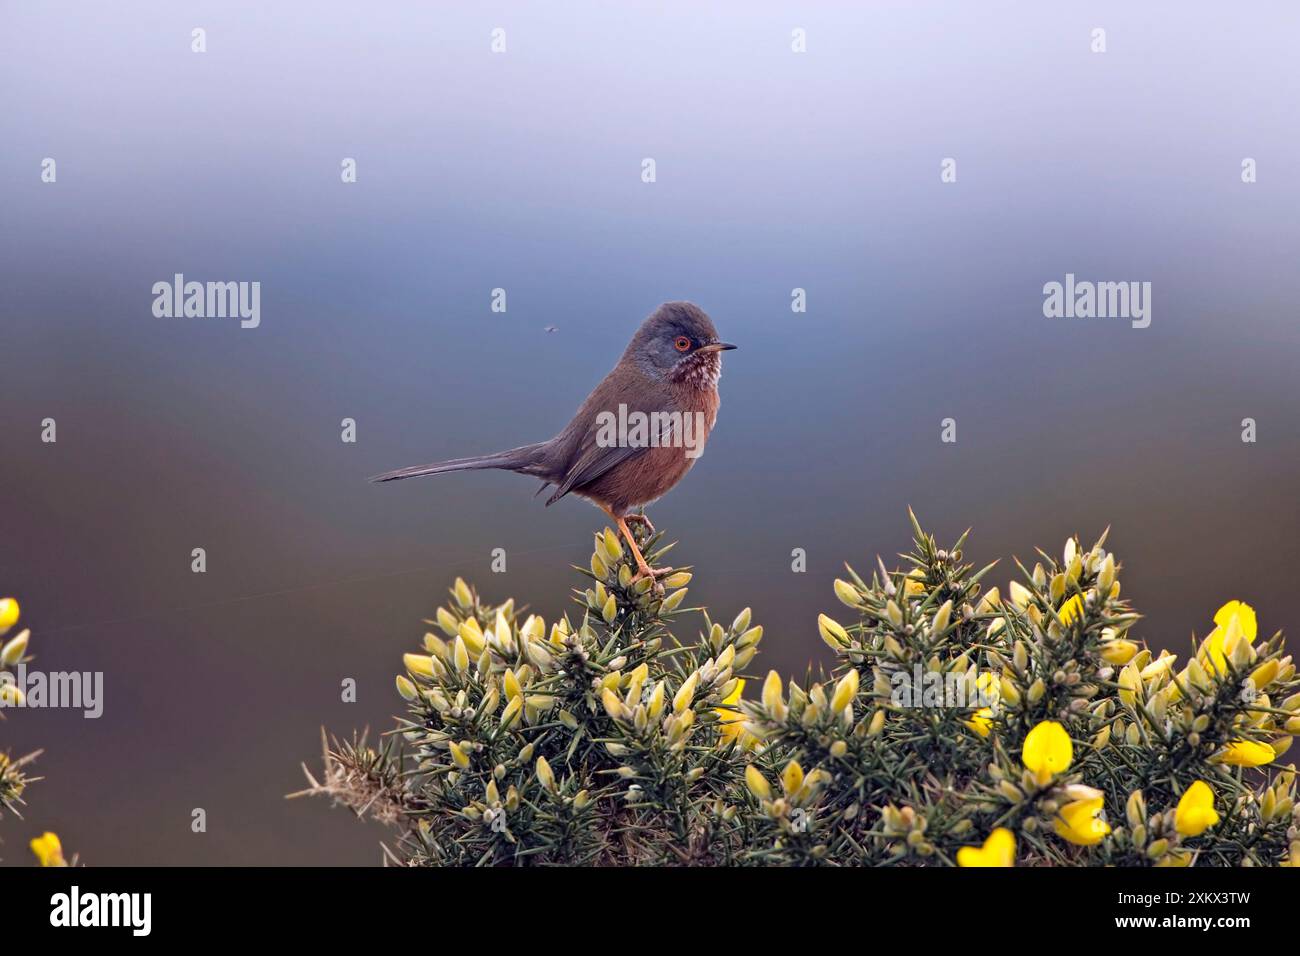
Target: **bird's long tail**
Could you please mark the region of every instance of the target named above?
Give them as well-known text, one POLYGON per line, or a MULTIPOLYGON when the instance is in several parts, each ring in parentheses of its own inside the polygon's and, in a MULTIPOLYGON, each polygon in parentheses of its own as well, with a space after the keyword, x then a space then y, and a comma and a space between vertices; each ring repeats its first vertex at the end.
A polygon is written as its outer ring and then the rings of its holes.
POLYGON ((374 476, 370 480, 374 482, 385 482, 466 470, 502 469, 532 475, 540 463, 540 453, 546 443, 538 443, 488 455, 456 459, 404 468, 374 476))

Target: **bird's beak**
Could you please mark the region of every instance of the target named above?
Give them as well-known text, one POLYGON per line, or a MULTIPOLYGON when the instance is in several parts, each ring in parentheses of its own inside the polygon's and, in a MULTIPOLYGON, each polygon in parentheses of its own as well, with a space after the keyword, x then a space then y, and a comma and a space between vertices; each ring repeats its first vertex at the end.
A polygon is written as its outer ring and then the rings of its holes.
POLYGON ((698 351, 703 352, 717 352, 736 349, 737 345, 726 343, 713 343, 699 347, 698 351))

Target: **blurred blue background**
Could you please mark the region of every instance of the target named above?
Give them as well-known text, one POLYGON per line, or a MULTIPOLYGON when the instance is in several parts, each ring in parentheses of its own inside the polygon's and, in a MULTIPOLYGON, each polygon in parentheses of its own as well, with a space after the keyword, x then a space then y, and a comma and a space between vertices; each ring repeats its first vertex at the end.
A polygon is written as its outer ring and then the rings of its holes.
POLYGON ((48 828, 90 863, 378 863, 381 833, 321 804, 285 803, 325 726, 386 730, 399 706, 391 680, 456 574, 555 619, 603 518, 578 500, 543 509, 531 481, 493 472, 374 487, 364 477, 389 468, 517 445, 557 432, 659 301, 692 298, 741 349, 726 356, 719 427, 690 478, 650 512, 698 572, 691 595, 726 619, 748 603, 768 631, 757 666, 797 672, 825 660, 814 623, 843 560, 861 568, 909 547, 908 504, 946 541, 973 524, 972 561, 1058 550, 1070 532, 1092 541, 1108 524, 1148 641, 1181 650, 1230 597, 1255 604, 1264 632, 1291 625, 1297 545, 1300 174, 1295 4, 870 3, 266 4, 209 3, 7 4, 0 11, 0 529, 0 591, 20 598, 40 668, 105 671, 105 715, 96 722, 58 711, 11 712, 0 728, 12 753, 45 747, 26 820, 3 821, 3 861, 27 864, 26 840, 48 828), (1042 286, 1070 272, 1082 279, 1152 282, 1153 324, 1043 318, 1042 286), (261 281, 262 323, 153 317, 151 286, 179 271, 191 279, 261 281), (507 549, 507 574, 489 572, 491 549, 507 549), (942 158, 958 160, 958 182, 939 182, 942 158), (190 573, 193 547, 207 549, 208 573, 190 573), (339 441, 342 418, 357 419, 357 444, 339 441), (357 159, 358 183, 340 182, 342 158, 357 159), (1242 158, 1257 159, 1259 182, 1241 183, 1242 158), (1242 418, 1258 420, 1258 443, 1240 441, 1242 418), (44 417, 57 419, 58 443, 40 443, 44 417), (190 833, 194 807, 208 811, 208 833, 190 833), (42 158, 57 160, 57 184, 40 182, 42 158), (191 53, 191 28, 207 30, 207 53, 191 53), (791 573, 791 549, 807 549, 807 573, 791 573), (793 288, 807 289, 807 314, 790 312, 793 288), (957 419, 957 444, 939 442, 945 417, 957 419), (1090 53, 1092 28, 1106 29, 1107 53, 1090 53), (489 311, 494 287, 507 289, 508 312, 489 311), (790 52, 793 28, 807 30, 807 54, 790 52), (506 29, 507 53, 489 52, 494 27, 506 29), (340 681, 358 683, 358 703, 340 702, 340 681), (642 158, 657 160, 657 183, 641 182, 642 158))

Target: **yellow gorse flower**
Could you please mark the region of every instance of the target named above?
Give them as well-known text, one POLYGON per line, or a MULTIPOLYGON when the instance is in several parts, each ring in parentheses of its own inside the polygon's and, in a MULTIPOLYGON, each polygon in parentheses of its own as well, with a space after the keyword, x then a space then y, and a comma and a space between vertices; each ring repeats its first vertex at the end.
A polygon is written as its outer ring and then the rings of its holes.
POLYGON ((985 707, 978 710, 968 719, 963 724, 983 738, 987 738, 992 730, 994 715, 992 708, 985 707))
POLYGON ((1045 785, 1054 775, 1065 772, 1073 761, 1073 749, 1070 737, 1060 723, 1048 720, 1040 722, 1027 734, 1022 747, 1022 761, 1027 769, 1034 773, 1040 785, 1045 785))
POLYGON ((741 741, 744 734, 744 717, 739 712, 739 705, 745 684, 745 679, 737 679, 735 689, 721 701, 723 706, 713 710, 719 719, 719 731, 722 742, 741 741))
POLYGON ((1223 605, 1215 615, 1214 620, 1216 627, 1202 644, 1198 656, 1203 665, 1210 666, 1220 674, 1226 674, 1228 667, 1227 661, 1239 641, 1244 638, 1249 643, 1253 643, 1257 636, 1257 621, 1255 612, 1250 605, 1234 600, 1223 605))
POLYGON ((1187 837, 1196 837, 1220 822, 1220 817, 1214 807, 1214 792, 1204 781, 1197 780, 1189 786, 1180 799, 1175 812, 1175 827, 1178 833, 1187 837))
POLYGON ((1053 821, 1054 828, 1057 834, 1066 840, 1077 845, 1090 846, 1098 843, 1112 830, 1101 816, 1104 810, 1104 797, 1097 797, 1073 801, 1061 807, 1053 821))
POLYGON ((1242 739, 1229 743, 1223 751, 1215 757, 1216 762, 1245 767, 1257 767, 1271 763, 1275 758, 1275 753, 1272 747, 1264 743, 1242 739))
POLYGON ((992 831, 981 847, 962 847, 958 849, 956 859, 959 867, 1014 867, 1016 842, 1014 835, 1009 829, 999 827, 992 831))
POLYGON ((1083 612, 1083 603, 1080 595, 1075 594, 1061 606, 1057 613, 1061 623, 1068 626, 1083 612))
POLYGON ((42 867, 62 867, 67 865, 63 855, 60 839, 55 833, 46 831, 41 837, 35 838, 30 841, 30 847, 38 859, 42 867))

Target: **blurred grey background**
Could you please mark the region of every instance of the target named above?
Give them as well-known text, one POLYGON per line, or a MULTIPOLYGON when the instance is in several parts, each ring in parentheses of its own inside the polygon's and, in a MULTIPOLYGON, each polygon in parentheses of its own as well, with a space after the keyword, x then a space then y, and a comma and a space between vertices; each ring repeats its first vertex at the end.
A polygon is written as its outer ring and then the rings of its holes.
POLYGON ((536 441, 560 429, 648 312, 665 299, 695 299, 741 349, 726 356, 720 424, 700 465, 651 515, 698 571, 692 595, 726 619, 748 603, 768 631, 758 665, 796 672, 825 658, 814 627, 839 567, 907 549, 907 505, 946 540, 973 524, 970 558, 1028 557, 1078 531, 1090 542, 1108 523, 1148 640, 1182 650, 1230 597, 1255 604, 1264 632, 1291 625, 1297 544, 1300 173, 1295 4, 780 3, 349 4, 5 3, 0 12, 0 592, 20 598, 40 668, 105 671, 105 715, 95 722, 61 711, 9 712, 0 743, 15 754, 45 747, 26 820, 0 823, 3 862, 28 864, 27 839, 50 828, 91 864, 377 864, 382 833, 318 804, 284 801, 317 749, 319 729, 387 728, 399 706, 391 679, 455 574, 556 617, 603 518, 578 500, 543 509, 530 480, 491 472, 377 487, 363 480, 379 470, 536 441), (154 318, 150 287, 179 271, 191 279, 261 281, 262 327, 242 331, 235 320, 154 318), (1041 286, 1070 272, 1082 279, 1153 282, 1153 323, 1044 319, 1041 286), (508 573, 489 572, 490 549, 507 550, 508 573), (939 183, 942 158, 958 160, 958 182, 939 183), (339 441, 342 418, 357 419, 358 444, 339 441), (492 288, 508 290, 508 313, 489 311, 492 288), (957 419, 957 444, 939 443, 943 418, 957 419), (193 547, 207 549, 208 573, 190 573, 193 547), (808 313, 791 314, 792 288, 807 289, 808 313), (342 158, 357 159, 358 183, 340 182, 342 158), (1258 443, 1241 443, 1242 418, 1258 420, 1258 443), (1257 159, 1259 182, 1241 183, 1242 158, 1257 159), (808 573, 791 573, 791 549, 807 549, 808 573), (189 832, 194 807, 208 811, 208 833, 189 832), (57 184, 40 182, 42 158, 57 159, 57 184), (191 53, 191 28, 207 29, 207 53, 191 53), (58 443, 40 443, 44 417, 57 419, 58 443), (341 703, 340 681, 357 680, 359 702, 341 703), (1089 52, 1092 28, 1106 29, 1107 53, 1089 52), (506 29, 507 54, 489 52, 494 27, 506 29), (808 53, 790 52, 793 28, 807 30, 808 53), (656 159, 658 182, 640 182, 642 158, 656 159))

